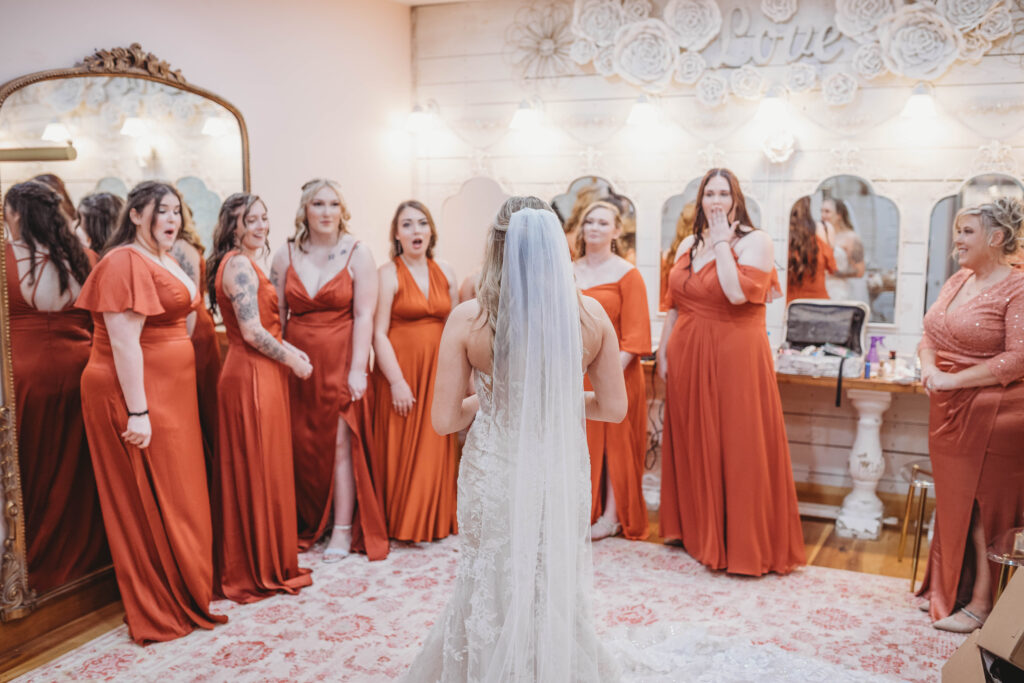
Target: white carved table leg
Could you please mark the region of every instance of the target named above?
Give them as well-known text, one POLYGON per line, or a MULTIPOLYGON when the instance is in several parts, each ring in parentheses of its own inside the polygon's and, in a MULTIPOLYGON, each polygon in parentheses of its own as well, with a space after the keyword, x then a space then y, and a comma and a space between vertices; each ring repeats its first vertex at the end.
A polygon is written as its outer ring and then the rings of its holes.
POLYGON ((850 474, 853 480, 853 490, 845 497, 836 522, 836 532, 840 537, 869 539, 874 540, 880 537, 883 515, 883 504, 876 494, 876 490, 885 468, 880 437, 880 430, 884 413, 891 404, 891 393, 878 391, 851 389, 846 392, 858 413, 858 422, 855 440, 849 459, 850 474))

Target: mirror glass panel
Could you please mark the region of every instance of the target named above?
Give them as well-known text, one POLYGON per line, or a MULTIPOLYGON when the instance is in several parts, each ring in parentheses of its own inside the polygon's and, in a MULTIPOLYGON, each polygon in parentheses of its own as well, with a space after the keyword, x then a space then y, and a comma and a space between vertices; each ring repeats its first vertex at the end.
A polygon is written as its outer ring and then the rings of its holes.
MULTIPOLYGON (((660 306, 668 285, 668 275, 673 265, 676 249, 685 237, 691 234, 696 214, 696 200, 702 178, 697 178, 690 181, 681 193, 668 198, 662 206, 662 214, 660 240, 660 269, 659 310, 666 310, 660 306)), ((761 209, 756 200, 745 194, 744 198, 748 213, 755 227, 761 227, 762 223, 761 209)))
MULTIPOLYGON (((0 148, 59 146, 70 141, 77 153, 75 160, 7 163, 3 168, 3 195, 14 184, 47 173, 61 178, 76 208, 86 196, 101 191, 124 197, 132 186, 145 179, 166 179, 177 184, 191 210, 202 241, 209 248, 221 199, 245 188, 245 155, 243 127, 233 112, 219 103, 170 84, 127 76, 77 75, 28 84, 10 94, 0 107, 0 148)), ((16 393, 16 412, 29 587, 41 598, 107 567, 110 561, 96 499, 91 460, 78 406, 80 374, 92 339, 88 315, 75 330, 85 354, 76 367, 68 356, 38 362, 49 341, 39 335, 69 334, 67 330, 38 329, 39 310, 51 310, 33 305, 32 297, 17 297, 14 288, 32 267, 18 259, 7 232, 9 321, 16 393)), ((85 238, 74 215, 75 232, 85 238)), ((90 244, 97 252, 103 246, 90 244)))
POLYGON ((945 197, 937 202, 931 211, 929 234, 928 259, 924 311, 926 312, 938 297, 942 286, 959 268, 952 255, 953 246, 952 239, 953 222, 957 213, 963 208, 977 206, 991 202, 998 197, 1012 197, 1024 200, 1024 185, 1020 180, 1008 175, 996 173, 975 176, 966 181, 958 194, 945 197))
POLYGON ((599 176, 583 176, 571 182, 568 190, 552 199, 551 205, 561 221, 570 245, 570 252, 575 254, 577 230, 583 218, 582 213, 593 201, 606 200, 616 205, 622 217, 623 229, 619 242, 625 252, 619 255, 635 264, 636 260, 636 208, 632 200, 616 192, 609 181, 599 176))

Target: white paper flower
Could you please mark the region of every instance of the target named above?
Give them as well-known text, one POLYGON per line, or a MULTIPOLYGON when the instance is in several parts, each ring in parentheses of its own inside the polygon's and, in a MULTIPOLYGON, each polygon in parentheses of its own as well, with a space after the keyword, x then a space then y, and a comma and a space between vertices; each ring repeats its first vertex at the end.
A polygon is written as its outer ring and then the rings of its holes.
POLYGON ((609 45, 599 49, 593 60, 593 64, 598 74, 607 77, 614 75, 615 71, 613 56, 614 47, 609 45))
POLYGON ((874 30, 882 19, 893 13, 895 8, 894 0, 836 0, 836 9, 835 22, 838 29, 848 36, 859 40, 862 35, 874 30))
POLYGON ((733 71, 730 76, 730 84, 732 92, 739 97, 749 100, 755 100, 760 98, 764 88, 764 81, 759 71, 751 65, 747 64, 740 68, 733 71))
POLYGON ((676 61, 675 80, 680 83, 688 85, 694 84, 702 75, 706 68, 706 62, 699 52, 688 51, 684 51, 679 54, 676 61))
POLYGON ((894 73, 910 78, 922 80, 934 80, 943 74, 960 55, 963 41, 961 35, 934 6, 926 2, 902 7, 879 23, 878 32, 884 61, 887 68, 894 73))
POLYGON ((623 10, 626 21, 640 21, 649 18, 653 8, 651 0, 623 0, 623 10))
POLYGON ((99 118, 105 125, 105 129, 119 129, 123 119, 123 115, 119 106, 115 100, 109 100, 99 108, 99 118))
POLYGON ((579 38, 570 46, 570 58, 576 63, 581 65, 586 64, 592 61, 596 55, 597 51, 596 45, 590 40, 586 38, 579 38))
POLYGON ((830 106, 841 106, 849 104, 854 100, 858 87, 858 83, 855 77, 846 72, 841 71, 832 74, 824 79, 822 85, 822 92, 825 102, 830 106))
POLYGON ((126 116, 133 117, 139 116, 141 112, 143 99, 139 93, 132 91, 118 99, 117 102, 121 110, 126 116))
POLYGON ((650 91, 661 91, 671 82, 675 68, 678 50, 672 30, 662 21, 655 19, 648 19, 624 26, 617 35, 613 49, 613 61, 615 72, 625 80, 650 91))
POLYGON ((798 4, 797 0, 762 0, 760 5, 762 13, 772 21, 776 23, 782 23, 787 21, 797 12, 798 4))
POLYGON ((57 81, 46 100, 56 112, 61 114, 70 112, 80 105, 88 78, 68 78, 57 81))
POLYGON ((126 77, 112 77, 107 80, 105 87, 110 98, 114 99, 126 93, 130 85, 131 80, 134 80, 126 77))
POLYGON ((181 122, 186 122, 192 119, 196 113, 196 107, 192 98, 178 97, 172 106, 172 113, 175 119, 181 122))
POLYGON ((164 92, 160 92, 151 96, 146 99, 146 114, 155 118, 163 118, 171 115, 172 113, 176 97, 164 92))
POLYGON ((574 6, 573 29, 577 35, 588 38, 601 47, 611 45, 617 32, 624 23, 624 16, 622 6, 617 0, 577 0, 574 6))
POLYGON ((978 33, 988 40, 993 42, 1010 34, 1013 30, 1013 20, 1010 12, 1004 4, 999 4, 990 11, 983 19, 978 28, 978 33))
POLYGON ((979 64, 982 58, 992 46, 991 42, 977 31, 972 31, 964 34, 963 46, 961 50, 960 58, 973 64, 979 64))
POLYGON ((861 77, 867 80, 871 80, 883 74, 887 71, 883 58, 881 45, 876 42, 862 44, 854 54, 852 65, 856 73, 861 77))
POLYGON ((556 78, 574 72, 575 68, 570 56, 570 49, 573 43, 568 6, 560 4, 545 4, 526 7, 516 14, 516 21, 506 31, 506 43, 510 49, 510 57, 513 64, 520 68, 522 75, 527 78, 556 78))
POLYGON ((813 87, 817 79, 817 70, 813 65, 807 62, 795 62, 788 67, 786 75, 786 86, 790 91, 795 93, 807 91, 813 87))
POLYGON ((795 138, 791 130, 778 130, 768 135, 762 142, 762 151, 771 163, 784 163, 791 158, 795 150, 795 138))
POLYGON ((703 105, 710 108, 714 108, 723 104, 728 96, 729 88, 729 84, 726 78, 717 73, 711 72, 704 74, 699 80, 696 85, 696 97, 698 102, 703 105))
POLYGON ((86 88, 84 97, 86 105, 91 109, 97 109, 107 101, 107 94, 102 84, 94 81, 93 79, 88 79, 91 81, 88 87, 86 88))
POLYGON ((968 31, 978 26, 985 15, 998 0, 937 0, 936 5, 955 28, 961 31, 968 31))
POLYGON ((698 50, 702 49, 716 37, 721 29, 722 17, 718 6, 714 0, 670 0, 665 7, 663 14, 665 22, 675 31, 678 36, 679 45, 685 49, 698 50))

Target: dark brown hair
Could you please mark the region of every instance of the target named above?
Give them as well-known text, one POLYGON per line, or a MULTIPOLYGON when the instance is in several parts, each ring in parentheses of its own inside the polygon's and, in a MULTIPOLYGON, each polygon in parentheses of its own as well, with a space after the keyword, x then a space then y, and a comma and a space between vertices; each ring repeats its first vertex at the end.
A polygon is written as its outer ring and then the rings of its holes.
POLYGON ((791 209, 789 221, 789 247, 787 280, 790 285, 798 285, 803 283, 805 276, 812 278, 817 274, 819 251, 819 247, 816 232, 816 224, 811 214, 811 204, 810 197, 805 196, 798 199, 791 209))
MULTIPOLYGON (((224 258, 229 252, 238 248, 237 239, 237 229, 239 221, 243 222, 256 202, 262 201, 259 196, 244 192, 239 192, 231 195, 225 199, 220 208, 217 224, 214 231, 212 253, 208 261, 206 276, 207 290, 210 294, 210 312, 217 312, 216 284, 217 273, 224 258)), ((265 248, 270 248, 268 243, 265 248)))
POLYGON ((435 223, 429 210, 423 203, 417 200, 407 200, 400 203, 396 209, 391 222, 390 232, 391 250, 391 258, 394 259, 402 253, 402 248, 397 236, 399 215, 407 208, 411 208, 422 212, 426 217, 430 230, 430 238, 426 252, 426 256, 429 260, 433 258, 433 251, 437 241, 437 231, 435 223))
POLYGON ((110 235, 118 221, 119 215, 124 206, 124 200, 116 195, 109 193, 94 193, 84 197, 79 203, 78 212, 81 222, 81 228, 90 241, 91 248, 97 252, 102 251, 110 235))
POLYGON ((732 215, 731 220, 739 223, 734 233, 739 238, 748 233, 746 227, 757 229, 752 223, 745 204, 745 200, 736 177, 732 172, 724 168, 713 168, 708 171, 701 180, 696 199, 697 211, 693 230, 694 240, 690 250, 690 263, 689 267, 692 271, 692 263, 697 251, 704 240, 704 235, 708 228, 709 222, 703 210, 703 198, 707 184, 713 177, 722 177, 728 182, 733 205, 729 211, 732 215))
POLYGON ((180 204, 184 206, 181 195, 175 187, 169 183, 161 181, 145 181, 135 186, 129 193, 121 212, 116 230, 112 233, 104 246, 104 252, 108 252, 118 246, 129 244, 135 241, 139 229, 152 230, 152 216, 148 226, 136 226, 131 219, 131 211, 134 210, 141 215, 147 206, 158 206, 164 197, 168 194, 172 194, 179 200, 180 204))
POLYGON ((192 246, 201 254, 206 250, 196 229, 192 210, 188 204, 183 202, 182 207, 182 225, 179 233, 178 238, 192 246))
POLYGON ((49 187, 56 192, 60 199, 60 209, 64 214, 69 223, 74 223, 78 218, 78 213, 62 179, 56 175, 51 173, 45 173, 34 176, 31 180, 41 183, 49 187))
POLYGON ((5 212, 12 211, 18 215, 21 239, 27 245, 29 253, 29 284, 35 283, 36 253, 41 245, 49 253, 50 261, 57 270, 60 290, 62 294, 69 290, 71 276, 80 284, 84 282, 91 269, 84 247, 73 233, 61 207, 61 197, 46 184, 36 181, 29 181, 14 185, 8 190, 4 202, 5 212))

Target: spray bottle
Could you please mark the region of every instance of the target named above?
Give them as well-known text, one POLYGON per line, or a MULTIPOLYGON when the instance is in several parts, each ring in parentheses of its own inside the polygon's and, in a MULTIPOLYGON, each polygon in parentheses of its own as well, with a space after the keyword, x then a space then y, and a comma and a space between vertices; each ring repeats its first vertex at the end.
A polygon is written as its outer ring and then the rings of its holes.
POLYGON ((864 377, 868 379, 872 378, 873 373, 877 374, 879 362, 878 347, 883 345, 884 335, 873 335, 871 338, 870 347, 865 359, 864 367, 865 371, 864 377))

